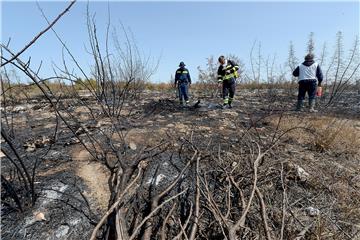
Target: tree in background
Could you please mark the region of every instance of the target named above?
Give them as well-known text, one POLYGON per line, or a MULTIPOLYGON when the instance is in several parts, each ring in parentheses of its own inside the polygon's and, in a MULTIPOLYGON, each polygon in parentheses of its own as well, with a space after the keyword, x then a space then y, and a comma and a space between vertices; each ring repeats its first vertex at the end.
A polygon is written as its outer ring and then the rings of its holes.
POLYGON ((299 64, 299 60, 297 59, 293 43, 291 40, 289 46, 288 59, 287 64, 291 71, 294 71, 295 69, 298 65, 299 64))
MULTIPOLYGON (((294 42, 290 41, 288 54, 287 65, 290 68, 291 80, 290 84, 291 86, 295 84, 297 80, 297 78, 292 75, 292 73, 299 64, 299 61, 296 55, 293 43, 294 42)), ((289 94, 293 96, 296 90, 295 88, 289 88, 289 94)))
POLYGON ((308 38, 307 47, 307 51, 310 55, 310 53, 314 54, 315 50, 314 52, 315 48, 314 33, 312 32, 311 31, 308 38))
POLYGON ((202 84, 202 88, 207 90, 211 92, 210 93, 211 97, 212 97, 216 96, 218 92, 217 83, 218 82, 217 77, 217 73, 218 65, 216 60, 214 60, 214 56, 210 56, 209 58, 206 58, 207 63, 206 64, 206 69, 201 69, 200 65, 197 68, 199 72, 198 78, 200 86, 202 84))
POLYGON ((344 91, 350 88, 359 78, 359 69, 360 65, 359 50, 359 38, 357 35, 354 41, 353 46, 349 49, 349 53, 347 57, 345 57, 343 42, 343 36, 340 30, 336 35, 336 41, 334 54, 329 65, 325 75, 326 79, 326 83, 329 83, 329 91, 328 100, 326 106, 332 105, 335 102, 341 100, 341 96, 343 96, 344 91))

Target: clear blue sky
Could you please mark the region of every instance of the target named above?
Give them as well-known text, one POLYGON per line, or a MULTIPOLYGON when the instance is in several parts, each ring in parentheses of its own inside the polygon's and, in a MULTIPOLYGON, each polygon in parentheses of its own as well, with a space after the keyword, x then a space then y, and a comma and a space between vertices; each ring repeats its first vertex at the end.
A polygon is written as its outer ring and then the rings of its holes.
MULTIPOLYGON (((323 43, 327 42, 330 53, 334 45, 336 33, 339 30, 343 32, 345 49, 350 47, 356 35, 359 35, 359 1, 345 2, 313 2, 309 1, 297 2, 243 2, 239 1, 225 2, 132 2, 110 1, 111 22, 114 27, 118 27, 120 21, 133 32, 140 48, 146 53, 156 57, 162 56, 157 73, 152 77, 152 81, 159 81, 168 82, 172 73, 176 70, 180 61, 184 61, 189 69, 192 76, 196 81, 198 75, 197 66, 205 67, 206 57, 232 53, 237 55, 248 65, 251 46, 255 40, 261 41, 263 57, 276 54, 278 63, 284 63, 287 57, 289 42, 293 41, 298 59, 303 59, 307 40, 310 32, 314 32, 317 50, 319 51, 323 43)), ((37 7, 35 2, 29 1, 22 2, 12 1, 2 1, 1 6, 1 42, 5 43, 11 37, 10 47, 16 52, 28 42, 40 31, 46 27, 46 23, 37 7)), ((91 62, 90 56, 84 48, 88 45, 86 25, 86 2, 80 1, 56 24, 55 28, 80 62, 87 70, 91 62)), ((24 53, 23 58, 32 57, 32 66, 36 69, 41 60, 43 60, 42 76, 49 76, 52 72, 51 62, 61 63, 61 46, 50 30, 29 49, 24 53)), ((103 1, 97 2, 90 1, 90 10, 96 13, 96 19, 100 35, 104 33, 106 25, 108 2, 103 1)), ((61 1, 51 2, 39 1, 40 5, 48 17, 52 19, 67 6, 68 2, 61 1)))

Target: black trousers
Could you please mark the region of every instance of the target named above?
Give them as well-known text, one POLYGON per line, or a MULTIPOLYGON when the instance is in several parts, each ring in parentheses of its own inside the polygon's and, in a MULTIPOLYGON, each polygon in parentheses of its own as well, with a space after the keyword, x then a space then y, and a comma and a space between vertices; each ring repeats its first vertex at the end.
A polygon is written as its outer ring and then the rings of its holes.
POLYGON ((233 78, 227 80, 223 80, 223 94, 224 104, 231 103, 234 97, 235 91, 235 79, 233 78))
POLYGON ((305 98, 306 92, 307 92, 309 97, 309 101, 315 99, 316 92, 317 86, 317 81, 315 80, 301 80, 300 82, 299 80, 299 85, 298 100, 304 100, 305 98))

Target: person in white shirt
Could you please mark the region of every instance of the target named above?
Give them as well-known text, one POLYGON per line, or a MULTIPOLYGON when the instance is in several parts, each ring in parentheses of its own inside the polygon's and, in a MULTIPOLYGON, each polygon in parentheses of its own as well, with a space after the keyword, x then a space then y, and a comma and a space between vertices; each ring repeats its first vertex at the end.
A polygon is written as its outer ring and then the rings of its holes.
POLYGON ((314 61, 314 55, 310 53, 305 56, 305 61, 296 68, 293 72, 293 76, 298 77, 299 83, 298 99, 296 109, 296 111, 301 111, 302 107, 303 107, 306 93, 308 93, 309 101, 309 112, 316 112, 315 107, 315 99, 317 88, 321 88, 321 83, 323 80, 323 74, 319 64, 314 61))

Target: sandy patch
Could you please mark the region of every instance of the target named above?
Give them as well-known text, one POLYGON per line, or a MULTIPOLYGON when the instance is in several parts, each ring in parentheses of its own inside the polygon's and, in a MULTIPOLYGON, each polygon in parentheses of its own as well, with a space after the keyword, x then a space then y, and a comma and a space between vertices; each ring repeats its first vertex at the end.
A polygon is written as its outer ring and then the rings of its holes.
POLYGON ((89 189, 89 192, 84 192, 87 196, 95 200, 97 202, 91 204, 93 207, 98 208, 103 212, 107 210, 108 203, 110 196, 108 185, 108 173, 106 168, 100 163, 92 161, 92 156, 85 150, 81 150, 79 151, 73 150, 72 155, 73 160, 77 161, 76 174, 84 180, 89 189))

